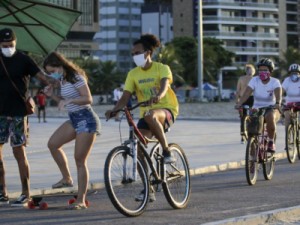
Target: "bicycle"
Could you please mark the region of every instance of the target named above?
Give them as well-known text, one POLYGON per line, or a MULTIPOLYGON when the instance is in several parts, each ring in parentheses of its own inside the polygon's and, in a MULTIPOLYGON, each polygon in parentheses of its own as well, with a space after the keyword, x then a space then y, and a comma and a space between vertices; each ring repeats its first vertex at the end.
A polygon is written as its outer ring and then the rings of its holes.
POLYGON ((169 164, 164 164, 163 160, 161 144, 155 139, 149 139, 141 134, 132 117, 131 111, 140 106, 145 106, 145 102, 141 102, 130 108, 125 107, 124 109, 118 110, 118 112, 124 112, 129 126, 129 138, 123 142, 120 146, 113 148, 108 155, 105 162, 104 177, 106 190, 112 203, 117 210, 124 215, 130 217, 139 216, 145 211, 148 201, 150 191, 160 191, 161 185, 168 203, 175 209, 185 208, 189 200, 191 189, 189 165, 185 154, 183 150, 178 144, 174 143, 169 144, 169 148, 176 160, 176 162, 169 164), (142 190, 144 194, 142 200, 138 202, 135 198, 142 190), (146 150, 149 143, 154 144, 149 155, 146 150), (137 154, 138 150, 137 146, 139 146, 139 153, 143 154, 145 160, 137 154))
POLYGON ((299 127, 299 121, 298 116, 299 118, 300 103, 290 103, 285 106, 284 105, 284 110, 289 110, 290 112, 290 121, 289 125, 285 128, 285 148, 287 155, 288 160, 290 163, 294 163, 296 159, 296 155, 298 151, 298 157, 300 160, 300 148, 299 143, 300 145, 300 139, 299 134, 300 136, 299 127))
POLYGON ((273 108, 273 106, 257 109, 252 109, 248 111, 249 116, 248 131, 249 136, 246 149, 245 164, 245 168, 247 181, 249 185, 255 185, 258 175, 258 171, 262 165, 263 169, 263 173, 265 180, 271 180, 273 176, 275 167, 275 157, 274 153, 267 152, 269 137, 266 128, 266 124, 264 120, 264 115, 267 109, 273 108))

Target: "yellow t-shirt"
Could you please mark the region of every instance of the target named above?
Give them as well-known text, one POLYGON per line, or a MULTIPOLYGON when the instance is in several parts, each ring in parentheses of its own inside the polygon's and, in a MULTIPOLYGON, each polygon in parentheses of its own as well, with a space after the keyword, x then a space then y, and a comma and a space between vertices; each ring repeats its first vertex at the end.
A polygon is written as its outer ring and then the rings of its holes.
MULTIPOLYGON (((136 67, 129 72, 126 79, 125 84, 124 90, 128 91, 131 93, 135 92, 139 103, 140 102, 148 100, 159 92, 160 88, 160 82, 162 78, 168 78, 170 85, 173 81, 172 73, 169 66, 156 62, 152 62, 151 68, 144 70, 140 67, 136 67)), ((176 95, 169 85, 166 95, 161 99, 158 103, 148 107, 140 107, 140 118, 143 118, 145 111, 151 109, 164 108, 169 109, 172 113, 175 119, 178 114, 179 107, 176 95)))

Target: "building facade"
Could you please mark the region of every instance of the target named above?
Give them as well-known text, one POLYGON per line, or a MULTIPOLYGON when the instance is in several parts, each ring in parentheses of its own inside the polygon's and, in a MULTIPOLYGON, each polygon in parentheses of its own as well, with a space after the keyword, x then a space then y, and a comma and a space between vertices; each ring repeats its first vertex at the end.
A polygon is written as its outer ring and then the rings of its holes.
POLYGON ((118 0, 114 1, 108 0, 99 0, 99 12, 100 18, 99 27, 99 32, 97 32, 94 38, 95 41, 98 45, 98 50, 96 54, 100 59, 102 61, 112 61, 116 62, 118 69, 122 72, 127 72, 134 66, 132 61, 131 52, 132 44, 135 40, 139 38, 141 34, 141 7, 145 0, 118 0))
POLYGON ((67 36, 66 40, 61 43, 57 50, 65 55, 66 57, 71 58, 83 57, 92 56, 94 52, 98 51, 98 44, 94 43, 93 38, 95 34, 99 29, 99 7, 98 0, 47 0, 48 2, 62 6, 80 11, 82 14, 74 24, 67 36))
MULTIPOLYGON (((279 49, 282 50, 286 49, 286 35, 285 17, 279 19, 280 13, 280 7, 284 7, 283 1, 271 0, 267 1, 261 0, 244 1, 228 0, 202 0, 202 7, 203 31, 203 37, 212 37, 221 40, 224 44, 224 48, 229 51, 234 52, 236 55, 233 61, 233 68, 223 68, 226 69, 233 69, 238 68, 244 65, 248 62, 256 62, 263 57, 268 57, 278 59, 280 53, 279 49)), ((172 5, 178 9, 174 11, 174 36, 193 36, 197 37, 198 28, 198 0, 180 1, 182 0, 174 0, 172 5), (191 7, 183 7, 188 1, 191 7), (181 19, 184 22, 180 23, 181 19)))
POLYGON ((157 1, 145 1, 145 3, 142 7, 142 12, 141 10, 142 16, 142 33, 149 33, 153 34, 158 37, 162 44, 172 41, 173 37, 173 24, 172 9, 172 5, 171 1, 159 1, 155 0, 157 1))

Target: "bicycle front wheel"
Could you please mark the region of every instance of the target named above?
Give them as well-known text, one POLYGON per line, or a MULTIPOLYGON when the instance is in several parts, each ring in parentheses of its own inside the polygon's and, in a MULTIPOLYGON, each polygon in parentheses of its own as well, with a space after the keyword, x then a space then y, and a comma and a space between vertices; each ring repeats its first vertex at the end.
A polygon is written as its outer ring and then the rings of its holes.
POLYGON ((265 153, 264 152, 265 156, 264 159, 265 157, 265 159, 263 163, 263 172, 265 180, 271 180, 273 176, 275 167, 275 161, 274 154, 269 155, 271 154, 266 152, 265 153))
POLYGON ((180 146, 176 144, 169 144, 169 149, 172 153, 176 160, 173 164, 165 164, 165 182, 162 183, 163 190, 166 198, 168 202, 173 208, 177 209, 186 208, 190 195, 191 190, 190 175, 189 167, 187 159, 184 152, 180 146))
POLYGON ((296 132, 293 125, 291 124, 290 123, 286 129, 285 133, 286 135, 285 139, 286 147, 285 145, 288 160, 290 163, 294 163, 296 159, 296 156, 297 152, 296 152, 298 145, 296 142, 297 142, 296 132))
POLYGON ((258 155, 257 153, 259 149, 259 146, 257 138, 253 137, 249 137, 248 140, 246 149, 245 164, 246 178, 249 185, 254 185, 256 182, 258 174, 258 155))
POLYGON ((297 127, 296 136, 297 134, 296 142, 298 155, 298 159, 300 159, 300 133, 299 128, 300 130, 299 125, 298 123, 297 127))
POLYGON ((139 159, 139 157, 137 161, 137 178, 138 179, 134 180, 133 171, 133 159, 129 148, 125 146, 120 146, 115 148, 111 151, 107 157, 105 164, 104 173, 104 177, 106 190, 111 201, 115 208, 121 213, 126 216, 131 217, 138 216, 142 214, 146 208, 148 200, 149 194, 149 183, 146 170, 139 159))

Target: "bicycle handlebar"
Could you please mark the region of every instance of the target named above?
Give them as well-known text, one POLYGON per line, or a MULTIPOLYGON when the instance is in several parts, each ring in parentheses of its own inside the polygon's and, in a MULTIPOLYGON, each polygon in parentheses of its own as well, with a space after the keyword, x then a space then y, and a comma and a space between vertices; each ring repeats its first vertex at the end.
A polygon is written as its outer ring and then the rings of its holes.
POLYGON ((125 108, 129 111, 131 111, 139 107, 144 107, 149 106, 149 101, 142 101, 144 102, 140 102, 135 105, 131 107, 124 107, 124 108, 113 111, 110 114, 110 118, 114 116, 119 112, 125 112, 125 108))

